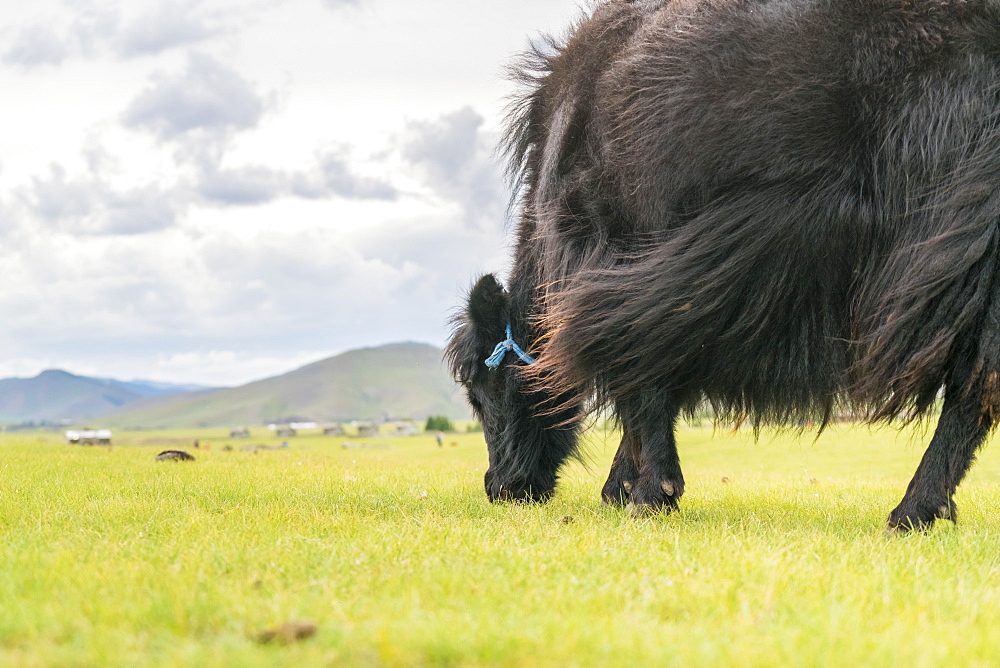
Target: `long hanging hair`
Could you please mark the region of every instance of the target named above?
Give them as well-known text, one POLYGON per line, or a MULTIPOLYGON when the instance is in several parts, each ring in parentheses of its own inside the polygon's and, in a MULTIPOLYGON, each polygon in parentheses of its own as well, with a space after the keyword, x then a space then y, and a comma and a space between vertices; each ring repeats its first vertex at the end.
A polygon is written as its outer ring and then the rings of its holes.
POLYGON ((510 308, 525 312, 539 362, 525 371, 541 392, 598 408, 655 386, 690 408, 707 399, 722 419, 748 419, 755 425, 804 420, 826 421, 843 406, 872 421, 925 415, 957 363, 972 368, 967 384, 988 382, 1000 362, 984 354, 1000 323, 986 321, 996 294, 1000 172, 1000 61, 995 56, 1000 37, 1000 7, 984 3, 948 3, 948 12, 904 0, 635 2, 604 3, 564 41, 548 40, 526 54, 515 70, 524 91, 513 106, 504 145, 521 212, 510 308))

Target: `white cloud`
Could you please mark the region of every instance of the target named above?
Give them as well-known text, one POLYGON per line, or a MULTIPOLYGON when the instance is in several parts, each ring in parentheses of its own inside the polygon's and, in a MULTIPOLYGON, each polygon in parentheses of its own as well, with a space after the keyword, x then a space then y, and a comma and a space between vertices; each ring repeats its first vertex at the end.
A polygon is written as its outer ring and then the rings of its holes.
POLYGON ((17 35, 11 40, 12 45, 3 55, 4 62, 27 68, 49 65, 58 65, 73 59, 95 59, 111 55, 125 59, 155 55, 175 49, 193 46, 234 30, 240 7, 245 11, 253 11, 253 5, 215 0, 152 0, 145 2, 51 2, 36 0, 32 19, 11 29, 17 35))
POLYGON ((464 206, 469 224, 493 227, 502 219, 506 199, 501 169, 495 157, 493 136, 482 134, 483 117, 469 106, 431 120, 410 121, 403 142, 403 153, 411 163, 421 169, 429 186, 441 196, 464 206))
POLYGON ((394 200, 400 195, 395 186, 385 177, 370 176, 356 172, 352 165, 350 148, 340 147, 317 154, 314 164, 307 165, 299 172, 278 170, 262 165, 246 165, 234 168, 219 168, 212 166, 203 169, 197 189, 206 202, 222 205, 253 205, 267 203, 279 198, 292 196, 310 199, 320 199, 334 197, 362 200, 394 200))
POLYGON ((250 83, 236 71, 206 54, 191 53, 185 71, 178 75, 153 74, 151 85, 138 95, 123 113, 122 120, 127 127, 151 131, 163 140, 171 140, 201 129, 211 134, 252 129, 260 120, 266 108, 264 97, 258 94, 250 83))
POLYGON ((308 175, 304 178, 296 181, 296 191, 304 196, 314 196, 326 194, 338 195, 346 198, 391 200, 397 197, 396 189, 384 178, 358 175, 351 166, 351 150, 341 147, 337 149, 324 152, 318 156, 318 179, 311 179, 308 175))
POLYGON ((143 8, 139 14, 124 22, 114 40, 115 49, 124 56, 157 54, 177 47, 197 44, 224 32, 226 24, 224 12, 204 11, 205 3, 196 0, 184 2, 161 0, 152 6, 143 8))
POLYGON ((30 68, 43 65, 56 65, 64 61, 69 55, 65 42, 50 26, 42 25, 35 25, 22 29, 11 46, 3 55, 3 62, 30 68))
POLYGON ((286 173, 261 166, 246 166, 234 169, 213 170, 205 174, 199 184, 199 192, 205 200, 214 203, 249 206, 269 202, 288 191, 290 187, 290 176, 286 173))
POLYGON ((177 204, 175 194, 152 185, 117 192, 97 178, 70 179, 62 167, 55 164, 47 176, 34 178, 30 189, 21 193, 22 200, 37 217, 59 230, 72 234, 137 234, 170 227, 177 219, 177 204))

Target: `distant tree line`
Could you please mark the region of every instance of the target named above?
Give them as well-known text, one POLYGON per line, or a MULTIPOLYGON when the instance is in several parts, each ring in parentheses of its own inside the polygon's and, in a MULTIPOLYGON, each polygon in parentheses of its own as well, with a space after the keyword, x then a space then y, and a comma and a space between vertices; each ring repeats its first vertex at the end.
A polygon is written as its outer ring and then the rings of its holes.
POLYGON ((428 417, 425 426, 425 431, 441 431, 443 432, 454 431, 454 427, 451 421, 446 416, 440 415, 433 415, 428 417))

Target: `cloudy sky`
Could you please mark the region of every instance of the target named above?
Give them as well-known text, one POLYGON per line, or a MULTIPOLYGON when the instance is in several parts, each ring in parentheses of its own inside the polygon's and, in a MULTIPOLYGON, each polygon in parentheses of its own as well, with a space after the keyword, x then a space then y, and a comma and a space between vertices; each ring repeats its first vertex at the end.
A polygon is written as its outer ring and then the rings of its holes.
POLYGON ((503 76, 504 63, 541 32, 559 32, 581 12, 578 0, 36 0, 0 8, 0 88, 5 92, 0 138, 0 377, 31 376, 50 367, 91 375, 235 386, 354 348, 400 341, 445 342, 448 316, 476 272, 505 269, 509 241, 504 234, 507 194, 493 150, 511 84, 503 76))

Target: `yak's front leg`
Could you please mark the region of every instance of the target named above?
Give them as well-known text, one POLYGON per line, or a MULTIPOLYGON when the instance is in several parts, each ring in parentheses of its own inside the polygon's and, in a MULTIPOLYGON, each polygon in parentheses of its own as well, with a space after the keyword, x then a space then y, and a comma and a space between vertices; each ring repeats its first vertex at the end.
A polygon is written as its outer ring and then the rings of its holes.
POLYGON ((628 511, 635 516, 660 511, 671 511, 677 508, 679 499, 684 491, 684 481, 677 452, 674 431, 678 413, 676 406, 665 393, 657 391, 646 391, 638 399, 621 402, 618 406, 620 417, 638 443, 638 453, 637 462, 638 476, 631 490, 628 511))
POLYGON ((602 502, 607 505, 624 506, 630 501, 630 493, 639 475, 637 462, 640 456, 641 444, 634 426, 630 423, 622 423, 623 432, 621 442, 612 462, 610 474, 602 490, 602 502))
POLYGON ((952 496, 973 462, 977 450, 983 443, 991 427, 989 412, 983 410, 981 391, 963 392, 962 388, 951 386, 947 389, 943 409, 933 437, 900 503, 889 515, 888 523, 890 530, 904 532, 912 529, 927 528, 938 518, 956 520, 957 512, 952 496))

